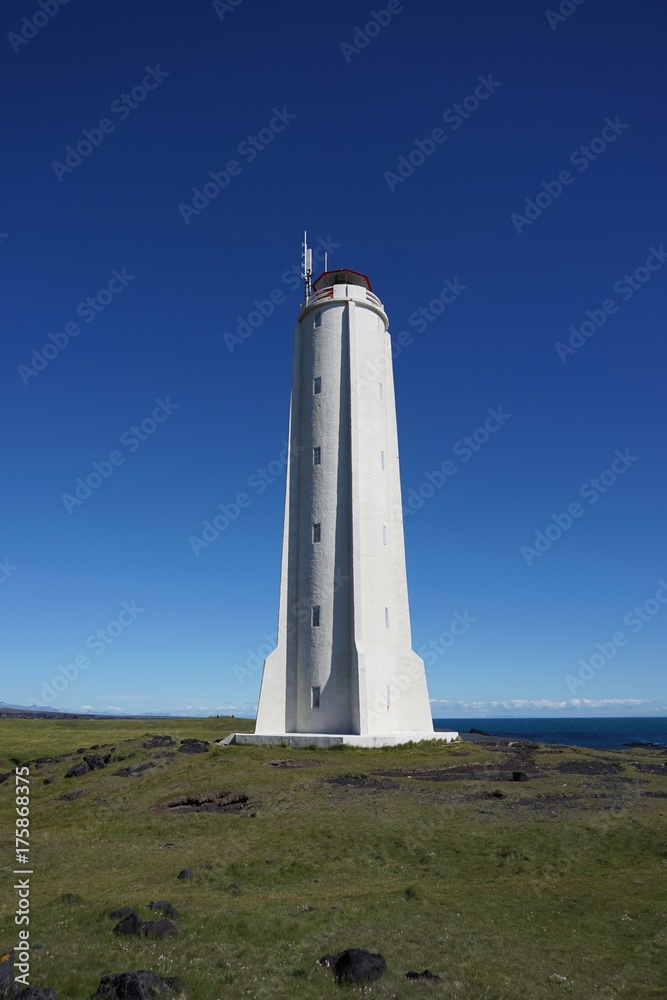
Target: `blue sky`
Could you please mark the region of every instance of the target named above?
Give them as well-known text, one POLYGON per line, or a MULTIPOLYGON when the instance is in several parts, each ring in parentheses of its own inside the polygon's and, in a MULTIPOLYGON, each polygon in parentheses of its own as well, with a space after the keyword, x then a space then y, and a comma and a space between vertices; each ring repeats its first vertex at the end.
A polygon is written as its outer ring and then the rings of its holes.
POLYGON ((1 700, 22 704, 42 700, 66 708, 252 713, 276 626, 292 335, 301 290, 294 276, 303 228, 332 263, 366 272, 387 309, 393 334, 405 521, 414 646, 425 658, 435 717, 499 714, 664 714, 667 619, 664 434, 665 310, 667 225, 665 202, 664 12, 657 4, 588 0, 557 5, 479 0, 456 6, 417 2, 276 5, 263 0, 212 3, 6 0, 0 63, 7 99, 0 112, 6 142, 0 234, 2 275, 4 455, 0 540, 1 700), (224 505, 229 525, 205 546, 192 545, 224 505), (251 501, 234 514, 239 492, 251 501))

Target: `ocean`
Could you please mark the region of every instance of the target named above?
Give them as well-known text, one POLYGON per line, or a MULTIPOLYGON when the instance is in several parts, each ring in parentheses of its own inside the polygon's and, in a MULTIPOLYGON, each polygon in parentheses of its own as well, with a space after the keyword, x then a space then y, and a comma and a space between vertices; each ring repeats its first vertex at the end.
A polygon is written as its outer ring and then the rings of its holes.
POLYGON ((622 749, 624 744, 634 742, 653 743, 667 749, 667 717, 639 718, 520 718, 434 719, 434 728, 451 729, 466 733, 472 728, 483 730, 491 735, 513 737, 537 742, 605 749, 622 749))

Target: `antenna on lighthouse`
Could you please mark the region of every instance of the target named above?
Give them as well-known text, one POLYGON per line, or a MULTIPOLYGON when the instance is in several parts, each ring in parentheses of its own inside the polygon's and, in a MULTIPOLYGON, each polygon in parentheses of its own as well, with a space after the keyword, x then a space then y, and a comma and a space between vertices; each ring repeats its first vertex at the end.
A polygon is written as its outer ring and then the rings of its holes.
POLYGON ((311 293, 312 269, 312 249, 309 249, 307 243, 307 234, 304 230, 304 237, 302 247, 302 278, 304 281, 304 289, 306 301, 311 293))

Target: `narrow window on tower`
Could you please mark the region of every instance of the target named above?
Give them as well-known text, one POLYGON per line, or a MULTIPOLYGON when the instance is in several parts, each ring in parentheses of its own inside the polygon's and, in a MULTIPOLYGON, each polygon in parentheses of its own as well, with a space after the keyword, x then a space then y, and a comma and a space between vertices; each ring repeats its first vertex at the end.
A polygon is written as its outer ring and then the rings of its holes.
POLYGON ((321 540, 321 523, 314 523, 312 532, 313 538, 312 537, 313 543, 319 543, 321 540))
POLYGON ((321 448, 316 446, 313 450, 313 465, 321 465, 321 448))
POLYGON ((322 324, 322 312, 320 311, 321 312, 317 312, 316 311, 314 324, 316 328, 321 326, 322 324))
POLYGON ((320 606, 312 606, 312 627, 320 627, 320 606))
POLYGON ((388 607, 385 607, 385 627, 389 628, 389 611, 388 607))
POLYGON ((379 392, 380 398, 383 398, 383 384, 381 383, 379 383, 379 392))
POLYGON ((384 469, 385 467, 385 455, 384 451, 381 451, 381 468, 384 469))
POLYGON ((320 708, 320 686, 312 686, 312 708, 320 708))
POLYGON ((383 544, 386 545, 387 543, 387 532, 386 525, 383 525, 382 531, 383 539, 383 544))
POLYGON ((320 394, 322 387, 322 380, 319 376, 314 378, 313 389, 314 394, 320 394))

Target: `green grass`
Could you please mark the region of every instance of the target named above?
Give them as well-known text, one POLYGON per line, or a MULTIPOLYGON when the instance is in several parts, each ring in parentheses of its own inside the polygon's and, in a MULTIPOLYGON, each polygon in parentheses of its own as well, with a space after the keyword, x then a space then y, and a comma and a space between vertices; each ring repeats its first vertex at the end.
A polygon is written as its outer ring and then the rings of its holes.
MULTIPOLYGON (((128 760, 77 778, 63 779, 72 759, 31 769, 32 892, 31 942, 44 945, 33 955, 32 982, 54 986, 62 1000, 88 1000, 105 973, 144 968, 183 978, 190 1000, 249 997, 264 1000, 325 1000, 342 996, 330 970, 316 964, 319 956, 355 946, 383 952, 389 965, 385 975, 368 994, 376 998, 445 997, 463 1000, 537 1000, 565 996, 591 1000, 664 1000, 667 931, 665 799, 643 794, 664 789, 664 776, 643 771, 640 765, 665 763, 664 753, 632 750, 615 753, 545 747, 521 764, 512 750, 469 744, 432 744, 383 750, 294 750, 290 748, 215 746, 206 754, 156 759, 157 767, 130 779, 112 775, 119 767, 140 764, 160 752, 143 747, 146 732, 215 740, 229 732, 253 729, 247 720, 216 719, 159 721, 0 720, 0 772, 28 760, 111 743, 128 760), (181 912, 179 937, 166 941, 116 938, 107 911, 129 903, 147 920, 151 899, 170 899, 181 912), (515 783, 500 779, 435 781, 383 776, 377 772, 475 762, 501 763, 539 775, 529 782, 515 783), (152 807, 180 794, 205 794, 223 790, 249 794, 254 814, 160 814, 152 807), (562 774, 557 768, 570 760, 603 769, 610 762, 624 765, 618 774, 562 774), (441 984, 406 981, 405 971, 428 968, 444 977, 441 984), (385 787, 347 787, 324 779, 359 774, 385 787), (280 757, 319 762, 319 766, 280 770, 266 764, 280 757), (193 865, 195 878, 178 881, 179 870, 193 865), (67 891, 77 895, 74 903, 62 901, 67 891), (76 791, 82 796, 64 800, 60 796, 76 791)), ((13 782, 0 785, 0 842, 6 891, 2 892, 0 949, 13 945, 13 782)))

